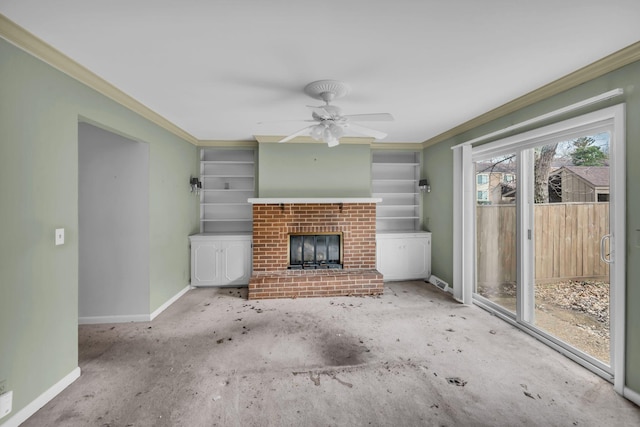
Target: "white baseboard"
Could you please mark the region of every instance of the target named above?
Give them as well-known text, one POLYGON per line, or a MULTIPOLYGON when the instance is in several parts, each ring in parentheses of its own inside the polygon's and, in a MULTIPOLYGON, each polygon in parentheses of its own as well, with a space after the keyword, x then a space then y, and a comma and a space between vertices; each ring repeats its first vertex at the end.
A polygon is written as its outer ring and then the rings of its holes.
POLYGON ((19 411, 5 422, 1 427, 17 427, 24 422, 76 380, 81 375, 81 371, 80 367, 77 367, 51 387, 19 411))
POLYGON ((103 316, 78 317, 78 324, 94 324, 117 323, 140 322, 146 322, 150 321, 150 315, 144 315, 142 314, 138 315, 125 315, 103 316))
POLYGON ((623 394, 624 397, 639 406, 640 406, 640 393, 637 392, 630 389, 626 387, 624 387, 623 394))
POLYGON ((136 315, 124 315, 102 316, 98 316, 78 317, 78 324, 94 324, 117 323, 140 322, 146 322, 151 321, 154 319, 189 290, 194 288, 190 286, 186 286, 152 313, 149 315, 144 314, 136 315))
POLYGON ((154 319, 172 304, 176 301, 183 295, 192 288, 192 287, 188 285, 163 304, 150 315, 150 319, 148 320, 152 320, 154 319))

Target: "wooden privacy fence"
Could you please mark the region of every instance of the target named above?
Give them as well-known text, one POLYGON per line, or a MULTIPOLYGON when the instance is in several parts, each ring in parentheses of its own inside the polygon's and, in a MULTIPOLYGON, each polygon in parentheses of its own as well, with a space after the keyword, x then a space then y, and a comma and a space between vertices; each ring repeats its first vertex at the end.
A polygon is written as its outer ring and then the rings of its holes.
MULTIPOLYGON (((548 283, 561 280, 576 279, 588 279, 608 281, 609 266, 600 259, 600 238, 609 233, 609 203, 599 203, 564 203, 536 204, 534 209, 535 273, 536 283, 548 283)), ((481 284, 516 283, 516 209, 514 205, 476 206, 477 218, 477 283, 481 284)))

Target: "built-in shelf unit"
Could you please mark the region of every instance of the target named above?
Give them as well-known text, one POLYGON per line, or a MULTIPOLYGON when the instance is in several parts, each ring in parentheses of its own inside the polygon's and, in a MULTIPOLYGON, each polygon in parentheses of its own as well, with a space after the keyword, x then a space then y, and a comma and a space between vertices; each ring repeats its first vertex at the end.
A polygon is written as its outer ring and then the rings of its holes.
POLYGON ((372 150, 372 197, 381 198, 382 202, 377 204, 377 232, 408 231, 419 230, 420 195, 418 185, 420 174, 420 161, 419 152, 412 151, 372 150))
POLYGON ((254 148, 235 148, 207 147, 201 149, 200 156, 201 161, 200 178, 202 182, 200 214, 201 223, 200 232, 205 233, 246 233, 252 231, 252 205, 248 203, 248 199, 256 196, 255 187, 255 158, 256 154, 254 148))

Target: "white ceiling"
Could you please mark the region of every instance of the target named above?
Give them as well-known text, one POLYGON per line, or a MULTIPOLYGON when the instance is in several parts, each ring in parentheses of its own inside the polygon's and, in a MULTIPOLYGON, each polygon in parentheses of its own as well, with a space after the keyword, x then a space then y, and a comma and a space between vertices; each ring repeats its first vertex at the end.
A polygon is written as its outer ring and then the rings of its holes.
POLYGON ((304 95, 303 87, 312 80, 337 79, 351 84, 352 94, 335 102, 347 114, 390 112, 396 121, 363 124, 390 134, 384 142, 422 142, 462 123, 640 40, 640 0, 397 0, 391 1, 349 0, 1 0, 0 12, 200 140, 252 140, 254 135, 286 135, 304 127, 304 123, 276 121, 311 118, 307 105, 321 103, 304 95))

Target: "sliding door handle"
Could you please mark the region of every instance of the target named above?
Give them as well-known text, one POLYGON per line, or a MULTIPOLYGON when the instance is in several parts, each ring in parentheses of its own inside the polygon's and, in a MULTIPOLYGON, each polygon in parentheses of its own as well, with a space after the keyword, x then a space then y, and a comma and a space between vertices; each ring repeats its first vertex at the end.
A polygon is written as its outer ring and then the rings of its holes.
POLYGON ((612 264, 612 260, 610 256, 610 250, 608 254, 605 254, 605 244, 607 240, 611 243, 611 234, 607 234, 603 236, 602 237, 600 241, 600 259, 604 262, 608 264, 612 264))

